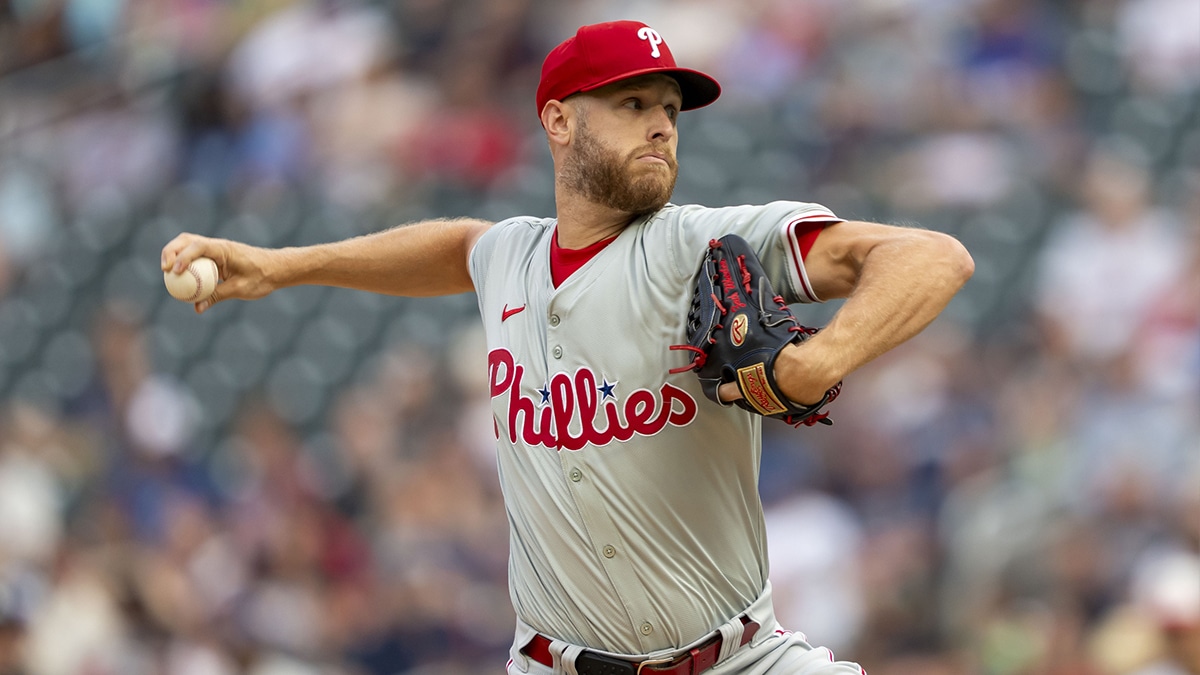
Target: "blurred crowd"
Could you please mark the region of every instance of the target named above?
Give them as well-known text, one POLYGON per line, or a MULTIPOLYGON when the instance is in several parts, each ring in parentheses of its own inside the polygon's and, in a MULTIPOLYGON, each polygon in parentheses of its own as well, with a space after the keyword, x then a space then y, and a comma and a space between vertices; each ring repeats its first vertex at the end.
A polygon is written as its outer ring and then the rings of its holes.
POLYGON ((0 558, 0 675, 442 675, 502 672, 514 622, 506 588, 507 527, 495 471, 482 339, 470 304, 295 293, 190 318, 157 286, 157 249, 183 227, 269 245, 327 240, 421 216, 551 214, 552 182, 532 100, 542 56, 583 22, 635 17, 658 28, 682 63, 714 73, 726 91, 715 107, 682 118, 678 201, 819 200, 846 217, 917 223, 959 235, 976 258, 977 276, 930 330, 850 377, 827 430, 764 424, 763 479, 777 608, 783 623, 879 675, 1200 675, 1200 4, 1192 0, 257 0, 0 0, 0 558))

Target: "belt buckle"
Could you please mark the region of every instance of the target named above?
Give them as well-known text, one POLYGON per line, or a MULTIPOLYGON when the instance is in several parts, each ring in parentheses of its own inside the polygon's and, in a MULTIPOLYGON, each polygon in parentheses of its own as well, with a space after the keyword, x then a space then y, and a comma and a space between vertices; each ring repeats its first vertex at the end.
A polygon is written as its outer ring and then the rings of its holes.
POLYGON ((635 669, 634 664, 627 661, 584 650, 576 659, 576 670, 581 675, 637 675, 641 668, 635 669))

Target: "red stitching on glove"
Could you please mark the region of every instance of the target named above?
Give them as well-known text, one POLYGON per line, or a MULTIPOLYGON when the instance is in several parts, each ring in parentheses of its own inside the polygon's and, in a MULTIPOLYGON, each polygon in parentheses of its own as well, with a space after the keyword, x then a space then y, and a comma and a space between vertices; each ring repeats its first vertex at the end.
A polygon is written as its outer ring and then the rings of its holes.
POLYGON ((737 258, 737 262, 741 271, 742 277, 742 283, 746 293, 750 294, 752 293, 751 284, 752 277, 745 265, 745 256, 740 254, 737 258))

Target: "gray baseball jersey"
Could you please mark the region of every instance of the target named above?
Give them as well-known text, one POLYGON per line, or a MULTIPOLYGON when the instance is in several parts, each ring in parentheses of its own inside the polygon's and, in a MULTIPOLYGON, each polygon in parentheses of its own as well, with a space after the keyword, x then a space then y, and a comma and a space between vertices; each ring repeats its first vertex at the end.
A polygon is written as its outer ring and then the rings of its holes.
POLYGON ((765 591, 768 576, 765 529, 758 489, 761 417, 705 399, 694 373, 668 373, 688 362, 689 354, 669 347, 685 342, 685 326, 699 263, 709 240, 734 232, 755 246, 776 288, 789 303, 818 301, 805 273, 796 233, 799 223, 840 221, 822 205, 776 201, 767 205, 720 208, 670 205, 635 222, 556 289, 551 282, 550 249, 556 220, 521 217, 500 222, 481 237, 470 254, 470 269, 486 331, 500 480, 510 525, 510 594, 519 619, 545 635, 571 643, 620 654, 640 654, 687 645, 743 611, 765 591))

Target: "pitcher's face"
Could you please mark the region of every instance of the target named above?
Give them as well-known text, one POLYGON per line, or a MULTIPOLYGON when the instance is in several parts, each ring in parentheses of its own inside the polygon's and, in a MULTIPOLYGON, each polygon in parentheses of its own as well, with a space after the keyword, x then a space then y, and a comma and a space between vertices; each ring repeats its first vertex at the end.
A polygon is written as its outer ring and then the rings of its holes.
POLYGON ((579 104, 580 115, 576 135, 565 161, 562 174, 565 187, 574 190, 590 200, 630 214, 640 215, 658 210, 669 201, 678 174, 676 121, 681 101, 678 85, 673 78, 661 75, 649 75, 625 80, 579 96, 588 98, 579 104))

